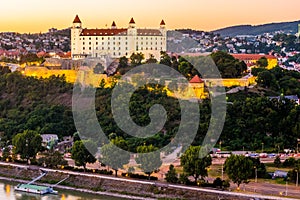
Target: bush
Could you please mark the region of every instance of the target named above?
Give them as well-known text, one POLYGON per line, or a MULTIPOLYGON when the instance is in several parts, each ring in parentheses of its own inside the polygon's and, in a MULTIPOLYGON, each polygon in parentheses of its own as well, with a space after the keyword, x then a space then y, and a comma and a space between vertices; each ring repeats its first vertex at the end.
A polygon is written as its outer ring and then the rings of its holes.
MULTIPOLYGON (((122 173, 121 175, 125 177, 127 177, 139 179, 143 179, 148 180, 149 179, 148 176, 139 174, 129 173, 122 173)), ((158 178, 156 177, 150 176, 150 180, 158 180, 158 178)))
POLYGON ((294 167, 294 166, 296 162, 295 158, 292 157, 287 159, 283 162, 283 166, 286 167, 294 167))

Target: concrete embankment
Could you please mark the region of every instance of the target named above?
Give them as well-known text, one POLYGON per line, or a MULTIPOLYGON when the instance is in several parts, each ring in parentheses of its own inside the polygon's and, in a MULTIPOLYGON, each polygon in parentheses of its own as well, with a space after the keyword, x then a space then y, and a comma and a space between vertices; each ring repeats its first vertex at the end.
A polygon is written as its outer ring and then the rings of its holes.
MULTIPOLYGON (((206 189, 195 187, 190 187, 179 185, 173 185, 165 183, 144 181, 120 178, 109 176, 105 176, 97 174, 90 174, 59 170, 46 169, 41 168, 48 171, 47 175, 42 178, 39 182, 39 184, 54 184, 63 179, 69 177, 63 183, 55 188, 70 190, 74 190, 96 194, 114 196, 132 199, 182 199, 197 200, 201 199, 206 200, 215 200, 219 199, 226 200, 245 200, 254 199, 253 197, 268 199, 283 199, 281 198, 272 197, 268 198, 256 195, 239 194, 235 193, 206 189)), ((0 163, 0 176, 7 178, 11 181, 26 180, 30 180, 40 175, 40 171, 38 167, 20 165, 5 163, 0 163)))

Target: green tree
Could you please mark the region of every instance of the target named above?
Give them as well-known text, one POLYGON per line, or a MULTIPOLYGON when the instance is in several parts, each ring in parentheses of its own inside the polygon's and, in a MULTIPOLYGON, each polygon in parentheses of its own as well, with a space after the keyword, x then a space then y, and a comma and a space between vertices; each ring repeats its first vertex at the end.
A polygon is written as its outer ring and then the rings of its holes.
POLYGON ((158 62, 156 58, 155 58, 153 54, 150 54, 149 58, 146 60, 147 65, 148 64, 153 63, 157 63, 158 62))
POLYGON ((112 139, 110 143, 105 145, 101 148, 101 156, 100 161, 105 164, 108 165, 110 165, 115 171, 115 176, 117 176, 118 169, 123 168, 123 165, 129 163, 130 157, 128 150, 127 142, 121 137, 117 137, 114 139, 112 139))
POLYGON ((258 67, 265 68, 268 66, 268 61, 266 57, 262 57, 256 62, 258 63, 256 63, 258 67))
POLYGON ((247 70, 247 65, 242 61, 240 61, 236 59, 231 55, 226 52, 222 51, 219 51, 212 53, 211 56, 218 68, 223 78, 237 78, 242 77, 244 71, 247 70))
POLYGON ((196 184, 199 177, 202 179, 208 175, 207 168, 208 167, 211 165, 212 161, 210 155, 208 155, 202 158, 200 156, 200 151, 201 147, 199 146, 190 146, 186 151, 181 157, 180 162, 181 162, 181 166, 183 166, 183 171, 190 176, 193 176, 195 180, 195 182, 196 184))
POLYGON ((277 155, 274 161, 275 168, 276 166, 277 168, 280 167, 281 163, 280 157, 278 156, 277 155))
MULTIPOLYGON (((167 66, 171 66, 172 65, 171 58, 167 53, 168 52, 162 51, 160 53, 160 59, 159 63, 167 66)), ((177 68, 176 69, 177 71, 177 68)))
POLYGON ((249 181, 248 179, 251 177, 253 169, 253 163, 249 158, 242 155, 231 155, 230 157, 226 159, 224 167, 225 167, 225 171, 230 179, 239 186, 240 186, 241 183, 248 183, 249 181))
POLYGON ((65 160, 64 160, 63 156, 60 152, 56 151, 52 151, 48 153, 43 157, 40 158, 36 161, 41 165, 45 165, 46 167, 53 168, 58 168, 58 167, 63 165, 67 165, 69 163, 65 160))
POLYGON ((127 68, 129 66, 128 63, 128 58, 125 56, 124 56, 119 59, 119 63, 118 67, 121 68, 127 68))
POLYGON ((26 159, 28 164, 28 160, 31 158, 35 158, 38 151, 39 152, 42 148, 42 139, 38 132, 30 130, 26 130, 22 133, 20 133, 14 136, 12 142, 15 147, 14 149, 16 154, 20 154, 21 159, 26 159))
POLYGON ((144 59, 144 55, 141 53, 133 53, 130 57, 131 63, 131 67, 134 67, 142 64, 142 62, 144 59))
POLYGON ((149 179, 150 179, 150 175, 160 167, 162 163, 162 161, 160 157, 160 153, 157 148, 152 145, 147 146, 145 145, 141 146, 138 146, 137 149, 137 153, 139 153, 136 159, 136 161, 139 165, 140 163, 140 168, 142 169, 145 174, 147 174, 149 179))
POLYGON ((79 166, 83 166, 85 172, 86 168, 86 164, 88 163, 92 163, 96 162, 96 157, 95 159, 94 155, 97 151, 97 147, 95 143, 93 141, 87 140, 81 140, 74 142, 71 153, 72 154, 71 158, 74 159, 76 165, 79 166), (87 146, 89 149, 89 150, 85 147, 87 146), (91 152, 89 151, 90 149, 91 151, 91 152))
POLYGON ((174 165, 171 164, 169 167, 169 169, 166 175, 165 180, 168 182, 172 183, 176 183, 178 182, 178 178, 174 165))

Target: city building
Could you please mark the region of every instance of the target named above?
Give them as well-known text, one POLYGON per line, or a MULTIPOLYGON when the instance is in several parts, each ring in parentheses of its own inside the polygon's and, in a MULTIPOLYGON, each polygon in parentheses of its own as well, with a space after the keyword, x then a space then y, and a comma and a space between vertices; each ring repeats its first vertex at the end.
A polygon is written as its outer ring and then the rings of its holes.
POLYGON ((260 58, 265 57, 267 59, 268 63, 267 69, 271 69, 277 66, 278 65, 278 61, 276 57, 272 55, 253 54, 231 54, 233 57, 237 59, 245 62, 248 66, 252 66, 256 65, 257 62, 260 58))
POLYGON ((165 22, 162 20, 159 28, 155 29, 149 28, 137 28, 134 20, 132 17, 127 28, 118 28, 115 22, 112 23, 111 28, 91 29, 83 28, 80 18, 76 14, 71 31, 71 50, 73 59, 79 59, 87 57, 101 57, 109 55, 114 58, 118 58, 124 56, 129 57, 132 53, 136 53, 140 52, 144 54, 147 59, 151 54, 158 59, 161 51, 166 51, 166 41, 167 43, 166 35, 167 31, 165 22))

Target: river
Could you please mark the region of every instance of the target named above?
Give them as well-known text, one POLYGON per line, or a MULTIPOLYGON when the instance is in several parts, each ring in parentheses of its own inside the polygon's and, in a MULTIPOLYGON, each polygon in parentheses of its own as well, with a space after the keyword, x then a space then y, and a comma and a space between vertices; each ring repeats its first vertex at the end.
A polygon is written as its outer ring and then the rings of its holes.
POLYGON ((119 198, 104 196, 96 195, 92 195, 84 193, 75 192, 58 190, 58 195, 42 195, 44 196, 39 195, 26 193, 15 191, 14 192, 14 187, 16 183, 7 182, 3 181, 0 181, 0 200, 119 200, 124 198, 119 198))

